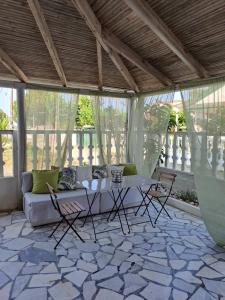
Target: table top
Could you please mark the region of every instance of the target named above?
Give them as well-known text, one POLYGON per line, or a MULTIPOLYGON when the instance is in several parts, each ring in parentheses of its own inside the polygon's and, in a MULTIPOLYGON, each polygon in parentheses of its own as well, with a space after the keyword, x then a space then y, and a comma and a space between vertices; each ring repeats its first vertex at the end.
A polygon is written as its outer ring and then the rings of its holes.
POLYGON ((123 179, 121 183, 116 183, 112 182, 112 178, 111 177, 98 179, 86 180, 82 181, 81 185, 85 188, 91 191, 97 192, 108 191, 119 189, 122 189, 134 187, 141 187, 153 185, 158 183, 158 181, 151 178, 146 177, 138 175, 134 175, 130 176, 123 176, 123 179))

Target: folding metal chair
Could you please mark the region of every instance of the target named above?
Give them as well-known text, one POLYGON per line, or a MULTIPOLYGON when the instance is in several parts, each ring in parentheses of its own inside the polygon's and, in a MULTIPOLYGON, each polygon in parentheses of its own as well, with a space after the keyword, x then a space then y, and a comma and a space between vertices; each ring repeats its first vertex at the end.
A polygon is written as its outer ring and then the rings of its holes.
MULTIPOLYGON (((164 172, 160 172, 159 175, 159 183, 153 186, 155 188, 147 191, 142 191, 146 196, 149 202, 147 204, 143 213, 141 214, 143 215, 147 212, 150 204, 152 204, 156 211, 157 211, 157 215, 155 220, 154 223, 156 224, 157 221, 163 210, 165 212, 170 219, 172 219, 172 218, 165 207, 168 200, 171 194, 174 182, 177 175, 173 173, 164 172), (156 199, 159 205, 160 205, 160 209, 158 210, 153 201, 151 200, 156 199), (162 182, 166 185, 168 189, 165 191, 162 185, 162 182)), ((142 203, 141 203, 136 212, 136 215, 142 205, 142 203)))
POLYGON ((59 244, 68 232, 70 228, 75 233, 82 242, 85 242, 74 227, 74 224, 77 219, 82 211, 85 211, 85 207, 84 209, 78 202, 74 201, 73 202, 69 201, 61 203, 57 200, 57 196, 54 191, 52 187, 47 183, 45 184, 47 185, 49 192, 51 201, 54 208, 59 214, 61 218, 61 219, 54 229, 52 233, 48 237, 52 237, 61 224, 62 224, 64 220, 68 226, 64 229, 66 229, 64 233, 57 243, 54 249, 56 249, 59 244), (73 216, 71 215, 75 215, 74 219, 70 222, 67 218, 73 216))

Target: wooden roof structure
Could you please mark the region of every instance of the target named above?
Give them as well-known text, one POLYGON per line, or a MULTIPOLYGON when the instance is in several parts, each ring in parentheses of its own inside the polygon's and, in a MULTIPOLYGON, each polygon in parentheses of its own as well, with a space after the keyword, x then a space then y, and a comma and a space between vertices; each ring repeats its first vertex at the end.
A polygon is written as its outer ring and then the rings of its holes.
POLYGON ((116 89, 139 92, 152 91, 167 87, 172 87, 180 83, 225 76, 225 0, 219 0, 6 0, 2 0, 0 12, 0 79, 15 80, 27 83, 38 83, 68 87, 85 87, 102 90, 116 89))

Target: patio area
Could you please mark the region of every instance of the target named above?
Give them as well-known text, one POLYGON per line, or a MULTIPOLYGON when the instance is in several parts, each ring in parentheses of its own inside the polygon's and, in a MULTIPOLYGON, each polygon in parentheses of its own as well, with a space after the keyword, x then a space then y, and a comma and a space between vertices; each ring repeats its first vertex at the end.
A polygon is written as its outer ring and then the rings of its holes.
MULTIPOLYGON (((52 229, 51 225, 32 228, 22 212, 15 212, 11 214, 1 214, 0 219, 0 299, 37 300, 57 299, 61 300, 76 299, 120 300, 125 299, 134 300, 147 299, 156 300, 175 299, 179 300, 184 299, 224 299, 225 295, 225 252, 223 248, 216 246, 209 236, 202 220, 191 215, 170 207, 169 211, 174 220, 170 220, 162 215, 154 229, 150 223, 133 226, 131 234, 124 236, 120 230, 101 234, 96 244, 90 239, 93 233, 91 222, 86 223, 85 227, 79 227, 80 232, 86 243, 79 242, 72 233, 68 234, 58 249, 54 251, 55 243, 54 239, 49 240, 48 235, 52 229)), ((101 230, 118 225, 117 222, 105 223, 100 220, 97 226, 101 230)))

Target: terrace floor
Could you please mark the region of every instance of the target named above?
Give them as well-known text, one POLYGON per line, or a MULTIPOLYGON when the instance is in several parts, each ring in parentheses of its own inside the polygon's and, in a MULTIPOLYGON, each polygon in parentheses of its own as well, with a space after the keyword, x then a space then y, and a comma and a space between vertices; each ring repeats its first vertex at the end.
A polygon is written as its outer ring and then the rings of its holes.
MULTIPOLYGON (((225 250, 216 246, 209 236, 201 220, 171 207, 169 210, 174 220, 170 220, 165 217, 160 218, 155 229, 149 223, 132 227, 131 235, 123 236, 120 230, 113 231, 100 235, 97 244, 90 240, 91 222, 81 228, 82 236, 87 240, 84 244, 79 241, 71 234, 67 235, 60 247, 54 252, 55 239, 47 239, 52 226, 44 226, 33 229, 26 220, 22 212, 15 212, 11 214, 1 214, 0 219, 0 299, 36 300, 55 299, 63 300, 76 299, 120 300, 157 299, 193 299, 222 299, 225 294, 225 250)), ((99 221, 97 229, 103 229, 109 226, 118 226, 117 221, 109 224, 99 221)))

